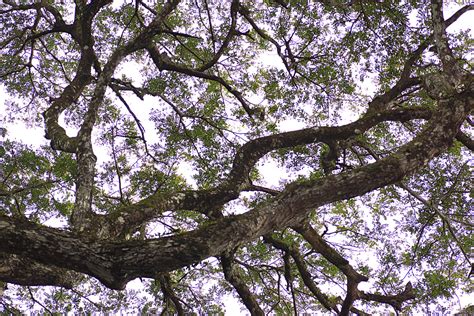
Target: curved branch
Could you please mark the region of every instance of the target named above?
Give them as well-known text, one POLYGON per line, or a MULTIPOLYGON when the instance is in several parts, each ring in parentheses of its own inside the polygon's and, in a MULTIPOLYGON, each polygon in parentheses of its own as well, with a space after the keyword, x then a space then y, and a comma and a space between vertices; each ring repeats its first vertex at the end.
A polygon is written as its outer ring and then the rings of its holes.
MULTIPOLYGON (((202 72, 210 68, 217 63, 219 59, 223 54, 228 47, 233 37, 236 35, 237 9, 239 1, 237 0, 233 0, 231 6, 230 12, 231 20, 231 24, 228 32, 221 45, 219 49, 209 61, 197 69, 197 71, 202 72)), ((211 28, 212 31, 212 25, 211 28)))
POLYGON ((195 77, 214 81, 220 84, 239 101, 244 109, 248 116, 252 118, 255 110, 250 108, 250 107, 240 92, 235 89, 221 77, 178 65, 171 62, 166 54, 160 52, 157 47, 153 45, 150 45, 146 48, 151 58, 160 71, 166 70, 180 73, 195 77))
MULTIPOLYGON (((414 119, 429 119, 432 115, 432 111, 421 108, 414 108, 412 109, 397 109, 385 111, 381 113, 367 115, 352 123, 337 127, 321 127, 309 128, 262 137, 250 141, 243 145, 236 153, 231 171, 228 177, 220 185, 208 190, 193 190, 169 193, 158 192, 133 205, 121 208, 109 216, 107 220, 101 220, 102 225, 110 225, 109 231, 113 234, 126 235, 146 221, 156 217, 165 211, 174 210, 193 210, 208 214, 220 209, 226 203, 238 197, 240 191, 256 188, 248 181, 248 175, 259 159, 273 150, 322 141, 346 139, 361 134, 382 121, 402 121, 414 119)), ((272 194, 279 192, 268 192, 272 194)))
MULTIPOLYGON (((42 263, 54 262, 58 266, 84 273, 96 277, 109 288, 122 289, 131 280, 137 277, 155 277, 156 273, 171 271, 200 261, 211 256, 217 256, 238 246, 273 231, 300 224, 314 208, 337 201, 361 195, 381 187, 398 182, 404 177, 418 170, 432 159, 446 150, 451 144, 461 124, 474 106, 474 88, 441 103, 423 131, 411 141, 392 154, 371 164, 350 171, 320 179, 312 179, 287 187, 280 195, 244 214, 220 218, 192 231, 158 239, 125 241, 121 242, 93 241, 79 238, 76 234, 10 218, 0 214, 0 251, 27 257, 42 263)), ((345 267, 346 273, 361 281, 365 278, 345 267)), ((340 260, 332 260, 339 264, 340 260)))

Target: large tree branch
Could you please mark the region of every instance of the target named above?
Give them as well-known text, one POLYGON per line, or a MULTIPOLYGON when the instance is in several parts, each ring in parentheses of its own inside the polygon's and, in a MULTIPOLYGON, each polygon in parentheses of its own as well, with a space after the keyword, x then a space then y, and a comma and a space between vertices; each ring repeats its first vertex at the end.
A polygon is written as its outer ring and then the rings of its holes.
POLYGON ((244 214, 217 219, 193 231, 157 239, 116 242, 87 240, 72 233, 10 218, 6 216, 0 216, 0 251, 10 254, 15 254, 45 263, 53 262, 58 266, 94 276, 110 288, 122 289, 127 282, 139 276, 146 277, 154 277, 159 272, 171 271, 200 261, 211 256, 217 256, 240 245, 272 231, 300 224, 311 210, 325 204, 361 195, 381 187, 398 182, 404 177, 420 169, 432 159, 446 150, 451 144, 461 124, 474 106, 474 90, 471 86, 467 91, 449 99, 441 101, 428 124, 418 136, 392 154, 371 164, 341 174, 329 176, 323 179, 311 179, 287 188, 275 198, 244 214))
POLYGON ((432 115, 432 111, 422 108, 398 109, 384 111, 380 113, 367 115, 352 123, 337 127, 316 127, 266 136, 252 140, 243 145, 237 152, 229 175, 220 185, 208 190, 193 190, 178 192, 158 192, 131 206, 125 206, 100 220, 95 221, 97 229, 108 231, 113 235, 127 236, 143 223, 157 217, 165 211, 182 210, 192 210, 201 212, 208 215, 218 210, 226 203, 237 198, 241 191, 251 189, 253 185, 248 182, 248 175, 259 159, 273 150, 331 140, 342 140, 362 134, 379 123, 385 121, 405 121, 415 119, 429 119, 432 115))
POLYGON ((27 258, 16 255, 6 254, 1 253, 0 256, 0 280, 11 283, 27 286, 59 286, 70 289, 80 280, 81 275, 65 268, 60 268, 53 265, 46 265, 27 258))
POLYGON ((115 212, 107 216, 95 219, 89 228, 92 231, 104 231, 102 235, 123 236, 129 235, 144 222, 157 217, 165 211, 182 209, 199 211, 205 214, 210 214, 219 209, 226 203, 236 198, 241 191, 249 189, 252 185, 248 183, 248 174, 260 158, 273 150, 324 141, 335 140, 342 140, 362 134, 379 123, 385 121, 406 121, 414 119, 429 119, 432 115, 431 110, 420 108, 396 109, 383 111, 377 114, 371 113, 352 123, 338 127, 320 127, 310 128, 267 136, 250 141, 241 147, 236 154, 232 169, 227 179, 220 185, 208 190, 192 190, 180 192, 159 192, 133 205, 120 208, 115 212))
MULTIPOLYGON (((65 87, 63 91, 59 97, 54 99, 51 105, 43 114, 45 124, 46 138, 51 140, 51 148, 77 154, 79 143, 83 144, 83 140, 81 140, 77 137, 69 137, 66 133, 65 129, 58 123, 59 116, 62 112, 73 104, 81 96, 84 89, 92 80, 91 71, 91 67, 96 59, 94 49, 94 40, 92 32, 92 24, 94 16, 98 13, 101 8, 111 2, 110 0, 105 0, 101 1, 92 1, 88 6, 84 7, 80 6, 80 3, 76 3, 76 7, 74 23, 68 30, 73 38, 80 46, 81 56, 77 67, 76 74, 71 83, 65 87)), ((56 21, 58 25, 65 25, 61 19, 56 21)))
MULTIPOLYGON (((431 35, 419 44, 418 48, 411 52, 404 64, 400 74, 400 78, 390 90, 374 98, 369 104, 369 109, 377 111, 384 108, 392 101, 404 91, 415 84, 420 83, 419 79, 414 78, 410 78, 413 66, 417 60, 421 57, 422 53, 426 50, 435 37, 435 35, 431 35)), ((440 27, 444 29, 452 24, 467 11, 474 9, 474 5, 470 5, 462 8, 456 12, 449 18, 445 22, 443 19, 440 23, 440 27)))

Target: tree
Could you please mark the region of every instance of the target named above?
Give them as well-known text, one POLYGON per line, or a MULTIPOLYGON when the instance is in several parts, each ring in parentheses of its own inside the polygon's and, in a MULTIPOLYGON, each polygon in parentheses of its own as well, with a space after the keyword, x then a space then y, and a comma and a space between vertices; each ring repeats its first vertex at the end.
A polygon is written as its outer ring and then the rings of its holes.
POLYGON ((474 124, 469 116, 474 106, 474 85, 469 50, 472 39, 467 32, 447 33, 446 29, 474 7, 466 4, 445 20, 442 1, 355 1, 335 0, 303 1, 107 1, 4 1, 0 6, 1 40, 0 78, 9 98, 6 105, 8 120, 44 127, 46 142, 34 148, 11 139, 8 125, 3 126, 0 153, 0 284, 3 289, 0 304, 5 313, 31 308, 52 312, 126 310, 147 313, 223 312, 222 296, 236 294, 252 315, 301 313, 318 311, 343 315, 380 311, 427 311, 431 308, 452 308, 455 296, 469 290, 469 273, 472 266, 468 253, 472 245, 472 198, 469 163, 474 146, 469 130, 474 124), (142 289, 124 291, 126 284, 140 277, 142 289), (278 172, 263 168, 268 163, 278 172))

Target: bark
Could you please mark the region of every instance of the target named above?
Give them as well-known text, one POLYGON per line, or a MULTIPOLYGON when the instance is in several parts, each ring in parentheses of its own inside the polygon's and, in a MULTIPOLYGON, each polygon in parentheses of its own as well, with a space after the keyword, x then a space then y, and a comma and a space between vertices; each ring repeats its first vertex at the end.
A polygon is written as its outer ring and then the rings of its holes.
POLYGON ((72 288, 84 277, 80 274, 76 273, 64 268, 59 268, 53 265, 45 265, 29 259, 15 255, 0 254, 0 279, 5 282, 13 283, 26 286, 60 286, 70 290, 72 288))

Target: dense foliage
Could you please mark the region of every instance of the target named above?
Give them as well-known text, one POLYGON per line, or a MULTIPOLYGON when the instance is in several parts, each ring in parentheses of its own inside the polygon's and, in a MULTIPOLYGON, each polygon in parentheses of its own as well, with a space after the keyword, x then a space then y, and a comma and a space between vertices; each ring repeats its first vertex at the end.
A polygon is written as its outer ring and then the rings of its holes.
POLYGON ((90 1, 3 1, 0 5, 0 81, 7 96, 0 137, 0 311, 5 314, 31 310, 47 312, 126 312, 148 314, 225 313, 224 301, 233 295, 252 315, 318 313, 345 315, 386 312, 424 313, 459 309, 458 298, 472 291, 470 250, 474 245, 472 230, 472 172, 474 87, 472 69, 472 40, 468 31, 450 31, 474 6, 459 6, 453 15, 443 17, 443 1, 296 0, 90 1), (25 140, 40 129, 46 134, 42 144, 30 145, 25 140), (28 129, 21 133, 10 124, 22 123, 28 129))

